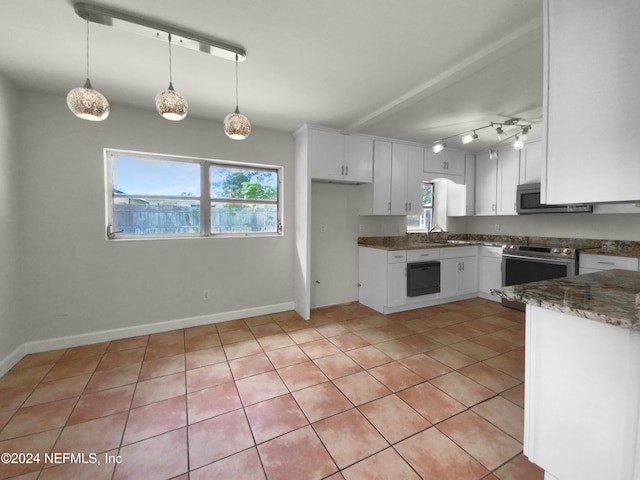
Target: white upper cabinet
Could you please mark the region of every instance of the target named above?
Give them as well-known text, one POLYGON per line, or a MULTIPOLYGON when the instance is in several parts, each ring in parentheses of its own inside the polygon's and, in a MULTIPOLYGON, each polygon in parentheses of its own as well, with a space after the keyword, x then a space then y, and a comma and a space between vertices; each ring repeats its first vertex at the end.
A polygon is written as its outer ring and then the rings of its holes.
POLYGON ((462 216, 473 216, 475 212, 475 155, 471 154, 464 154, 464 175, 461 182, 452 181, 455 182, 448 185, 447 194, 447 216, 457 217, 462 216))
POLYGON ((423 151, 422 147, 376 140, 374 146, 373 182, 369 185, 362 185, 360 193, 361 197, 361 204, 359 212, 362 215, 408 215, 422 213, 422 171, 423 151))
POLYGON ((542 165, 542 140, 537 141, 525 144, 523 148, 520 152, 520 184, 541 183, 542 165))
POLYGON ((542 201, 552 204, 639 201, 640 197, 640 137, 637 123, 633 120, 640 109, 640 96, 638 92, 638 79, 640 75, 640 56, 637 49, 640 44, 640 2, 636 0, 619 0, 612 2, 597 0, 570 0, 556 1, 544 0, 544 68, 543 113, 546 161, 543 166, 542 201))
POLYGON ((309 127, 309 152, 311 176, 312 180, 346 183, 370 183, 372 179, 373 147, 373 138, 361 135, 345 135, 335 131, 313 127, 309 127))
POLYGON ((475 200, 475 216, 485 216, 496 215, 497 205, 497 161, 490 158, 488 152, 483 152, 476 155, 476 177, 475 200))
POLYGON ((424 147, 393 143, 392 147, 391 198, 391 215, 407 215, 420 214, 422 211, 422 167, 424 147))
POLYGON ((517 193, 516 191, 519 180, 519 167, 520 151, 512 148, 507 148, 498 151, 497 170, 497 196, 496 201, 497 205, 496 212, 497 215, 517 215, 516 201, 517 193))
POLYGON ((465 172, 465 152, 461 151, 453 150, 446 148, 437 154, 433 152, 431 148, 425 148, 424 155, 424 163, 423 168, 424 172, 435 173, 444 175, 440 178, 447 178, 451 176, 464 176, 465 172))
POLYGON ((519 151, 509 148, 499 150, 497 160, 492 160, 486 151, 476 155, 476 180, 475 203, 475 215, 480 216, 503 215, 516 215, 516 191, 519 180, 519 151))

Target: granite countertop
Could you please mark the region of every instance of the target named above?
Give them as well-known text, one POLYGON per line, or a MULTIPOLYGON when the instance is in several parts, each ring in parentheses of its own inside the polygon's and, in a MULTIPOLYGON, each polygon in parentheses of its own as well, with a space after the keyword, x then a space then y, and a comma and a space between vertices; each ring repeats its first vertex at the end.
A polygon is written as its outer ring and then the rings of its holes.
POLYGON ((605 248, 593 248, 589 249, 584 249, 580 250, 579 254, 588 254, 609 256, 613 256, 635 258, 640 258, 640 250, 636 249, 617 249, 613 250, 605 248))
POLYGON ((481 245, 483 242, 451 241, 440 242, 438 241, 434 241, 432 242, 400 242, 392 244, 359 244, 359 246, 381 249, 390 251, 407 250, 442 248, 468 246, 481 245))
POLYGON ((492 290, 494 294, 506 299, 520 302, 600 322, 640 331, 640 272, 616 269, 606 271, 510 286, 492 290))

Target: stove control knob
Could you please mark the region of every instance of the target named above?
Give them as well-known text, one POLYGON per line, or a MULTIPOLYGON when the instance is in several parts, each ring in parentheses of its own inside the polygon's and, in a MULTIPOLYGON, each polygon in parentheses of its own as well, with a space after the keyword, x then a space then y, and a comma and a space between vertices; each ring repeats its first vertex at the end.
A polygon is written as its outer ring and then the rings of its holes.
POLYGON ((557 248, 553 248, 552 251, 552 253, 556 254, 560 254, 561 253, 561 249, 557 248))
POLYGON ((567 248, 566 248, 563 250, 563 254, 566 255, 570 255, 571 253, 571 249, 567 248))

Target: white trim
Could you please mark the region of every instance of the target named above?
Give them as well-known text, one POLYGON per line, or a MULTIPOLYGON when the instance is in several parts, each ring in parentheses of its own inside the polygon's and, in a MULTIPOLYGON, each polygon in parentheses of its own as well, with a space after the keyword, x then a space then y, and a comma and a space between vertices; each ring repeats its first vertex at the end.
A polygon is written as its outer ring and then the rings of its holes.
POLYGON ((0 376, 5 374, 27 354, 49 351, 138 336, 215 323, 294 310, 294 302, 282 303, 232 311, 147 324, 75 335, 28 342, 19 346, 5 358, 0 359, 0 376))

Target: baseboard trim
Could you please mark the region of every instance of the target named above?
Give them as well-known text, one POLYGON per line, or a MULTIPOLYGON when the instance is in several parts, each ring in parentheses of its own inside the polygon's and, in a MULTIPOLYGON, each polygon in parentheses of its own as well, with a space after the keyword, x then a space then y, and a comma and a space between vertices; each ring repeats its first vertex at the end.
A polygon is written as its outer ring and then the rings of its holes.
POLYGON ((292 301, 283 303, 207 315, 133 326, 121 328, 28 342, 24 343, 16 348, 7 356, 0 360, 0 376, 5 374, 27 354, 35 353, 79 346, 137 336, 163 332, 182 328, 186 328, 263 315, 278 313, 293 310, 295 305, 292 301))

